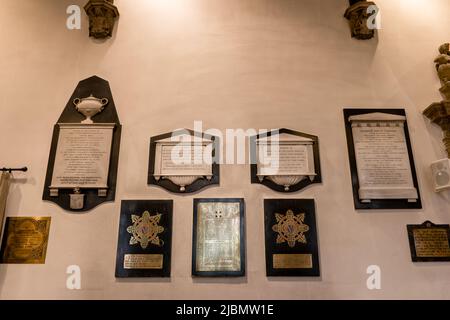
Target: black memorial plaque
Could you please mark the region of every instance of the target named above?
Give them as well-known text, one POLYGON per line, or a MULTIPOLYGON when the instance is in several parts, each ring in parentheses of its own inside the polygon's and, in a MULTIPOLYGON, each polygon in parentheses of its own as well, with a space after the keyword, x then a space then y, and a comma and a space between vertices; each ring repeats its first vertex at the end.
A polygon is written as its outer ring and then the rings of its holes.
POLYGON ((315 212, 315 204, 313 199, 264 199, 265 232, 266 272, 266 276, 287 276, 310 277, 320 277, 319 256, 315 212))
POLYGON ((120 220, 116 265, 116 278, 137 277, 170 277, 171 267, 172 220, 173 200, 122 200, 120 220))
POLYGON ((106 80, 94 76, 87 79, 80 81, 65 108, 53 130, 53 134, 43 194, 43 200, 54 202, 61 207, 66 210, 77 212, 81 212, 90 210, 104 202, 114 201, 115 197, 121 133, 121 126, 109 84, 106 80), (74 101, 89 97, 91 96, 96 97, 100 97, 107 102, 102 111, 93 117, 94 124, 101 126, 107 124, 111 124, 115 126, 112 132, 112 139, 109 162, 109 169, 107 175, 107 187, 104 193, 100 194, 98 188, 80 188, 81 193, 84 195, 83 205, 76 209, 71 208, 71 196, 74 192, 74 188, 59 188, 57 194, 51 195, 51 187, 54 170, 56 166, 55 162, 58 146, 58 142, 61 130, 61 125, 74 124, 79 125, 86 117, 75 108, 74 101))

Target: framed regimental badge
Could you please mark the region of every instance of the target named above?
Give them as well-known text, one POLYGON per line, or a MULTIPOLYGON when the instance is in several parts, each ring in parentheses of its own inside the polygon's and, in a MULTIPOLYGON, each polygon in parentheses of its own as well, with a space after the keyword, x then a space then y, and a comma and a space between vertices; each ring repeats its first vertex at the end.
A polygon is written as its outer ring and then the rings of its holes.
POLYGON ((10 264, 45 264, 47 248, 49 236, 51 217, 8 217, 6 221, 4 234, 1 249, 1 263, 10 264))
POLYGON ((320 276, 320 271, 314 200, 310 199, 264 199, 265 230, 266 272, 267 276, 287 276, 316 277, 320 276))
POLYGON ((54 128, 52 141, 43 195, 43 200, 54 202, 65 210, 81 212, 90 210, 104 202, 115 200, 115 194, 121 132, 121 128, 109 84, 106 80, 94 76, 80 82, 76 88, 54 128))
POLYGON ((225 199, 194 199, 193 247, 192 258, 192 276, 216 277, 245 276, 245 237, 244 208, 244 199, 239 199, 227 198, 225 199))
POLYGON ((251 163, 251 183, 262 184, 278 192, 295 192, 315 183, 321 183, 321 176, 318 137, 311 135, 287 129, 279 129, 250 137, 251 163))
POLYGON ((407 124, 405 111, 401 109, 344 109, 344 113, 353 190, 355 209, 418 209, 422 207, 407 124))
POLYGON ((407 225, 408 234, 411 253, 412 262, 427 262, 446 261, 450 261, 450 225, 436 225, 429 221, 427 221, 420 225, 407 225))
POLYGON ((210 185, 219 184, 220 177, 219 158, 220 141, 217 137, 186 129, 182 129, 173 132, 160 135, 151 138, 150 147, 150 156, 148 174, 148 184, 160 186, 171 192, 178 193, 192 193, 210 185))
POLYGON ((172 220, 173 200, 123 200, 121 210, 115 275, 117 278, 136 277, 170 277, 171 265, 172 220))

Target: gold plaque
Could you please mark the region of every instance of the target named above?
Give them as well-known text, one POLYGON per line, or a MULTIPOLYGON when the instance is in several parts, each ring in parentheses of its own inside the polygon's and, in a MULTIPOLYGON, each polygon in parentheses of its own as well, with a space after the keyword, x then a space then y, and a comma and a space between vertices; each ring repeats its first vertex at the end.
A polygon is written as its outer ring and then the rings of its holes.
POLYGON ((163 254, 125 254, 124 259, 124 269, 163 269, 163 254))
POLYGON ((447 232, 447 230, 442 228, 424 228, 413 230, 414 242, 415 243, 416 255, 418 257, 450 257, 450 250, 447 232))
POLYGON ((196 255, 197 259, 196 264, 196 270, 200 272, 237 271, 241 271, 241 245, 240 241, 241 235, 240 231, 241 227, 241 219, 240 215, 241 209, 241 202, 221 202, 199 202, 197 208, 197 224, 196 255))
POLYGON ((277 224, 272 226, 272 230, 278 233, 276 243, 279 244, 287 242, 291 248, 295 247, 296 243, 301 243, 306 244, 307 242, 306 237, 304 233, 308 232, 310 228, 304 223, 305 217, 305 213, 301 213, 296 215, 295 216, 293 210, 288 210, 285 215, 277 213, 275 213, 277 224))
POLYGON ((313 268, 312 254, 273 254, 273 269, 309 269, 313 268))
POLYGON ((1 262, 9 264, 44 264, 45 262, 50 227, 51 217, 8 217, 6 221, 5 229, 1 253, 1 262))
POLYGON ((160 221, 162 215, 158 213, 152 216, 147 210, 141 215, 143 216, 132 215, 131 218, 133 224, 126 229, 128 233, 132 234, 129 244, 134 245, 139 243, 142 249, 146 249, 149 243, 158 246, 162 246, 164 243, 164 241, 158 237, 160 233, 164 232, 164 227, 158 225, 160 221))

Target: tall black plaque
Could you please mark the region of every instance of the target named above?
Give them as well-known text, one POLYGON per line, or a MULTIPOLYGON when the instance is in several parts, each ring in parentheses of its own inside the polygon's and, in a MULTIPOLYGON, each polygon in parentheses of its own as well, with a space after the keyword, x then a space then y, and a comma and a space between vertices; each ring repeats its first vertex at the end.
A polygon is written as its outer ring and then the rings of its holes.
MULTIPOLYGON (((104 202, 115 200, 116 183, 120 145, 121 127, 109 84, 106 80, 94 76, 87 79, 80 81, 54 128, 43 195, 43 200, 54 202, 65 210, 82 212, 90 210, 104 202), (94 126, 102 127, 108 125, 112 128, 112 138, 109 157, 109 162, 106 187, 99 191, 99 188, 93 188, 80 186, 80 188, 52 188, 52 184, 54 176, 54 171, 58 164, 54 163, 57 156, 58 144, 62 128, 73 125, 80 127, 80 123, 86 118, 82 113, 78 112, 74 101, 90 97, 100 97, 104 104, 103 110, 98 114, 93 116, 94 126), (71 198, 75 189, 79 189, 80 194, 84 195, 84 201, 78 201, 78 205, 75 210, 71 198)), ((105 147, 109 149, 109 145, 105 147)))

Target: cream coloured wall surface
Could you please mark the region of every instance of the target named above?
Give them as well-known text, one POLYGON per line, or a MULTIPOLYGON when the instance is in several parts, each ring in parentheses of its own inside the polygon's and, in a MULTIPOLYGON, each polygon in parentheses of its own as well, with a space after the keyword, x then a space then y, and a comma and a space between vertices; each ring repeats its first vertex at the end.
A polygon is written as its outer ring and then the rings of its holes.
POLYGON ((3 0, 0 12, 0 166, 29 166, 29 173, 15 175, 7 207, 7 216, 52 216, 52 223, 46 265, 0 265, 0 299, 337 299, 450 298, 450 263, 411 263, 406 226, 431 220, 435 223, 450 223, 450 193, 434 194, 428 164, 444 157, 440 129, 430 124, 420 113, 432 102, 440 101, 439 82, 433 63, 439 45, 449 41, 450 0, 377 0, 382 12, 382 28, 375 39, 368 41, 353 40, 343 13, 349 3, 343 0, 115 0, 121 14, 112 39, 97 42, 88 37, 87 20, 83 12, 82 30, 67 30, 66 25, 66 7, 71 4, 85 5, 85 0, 3 0), (149 137, 183 127, 192 128, 195 120, 202 120, 204 128, 235 129, 286 127, 319 136, 323 183, 294 194, 279 194, 261 185, 251 185, 248 165, 224 165, 221 169, 221 184, 191 195, 175 195, 146 183, 147 176, 149 137), (79 80, 95 75, 109 80, 123 128, 116 200, 84 214, 71 214, 50 203, 41 200, 53 127, 79 80), (345 106, 374 108, 405 107, 407 114, 423 203, 423 210, 358 211, 354 210, 342 110, 345 106), (247 276, 241 279, 192 279, 191 274, 192 200, 196 197, 244 197, 246 202, 247 238, 247 276), (114 276, 120 205, 120 199, 174 199, 172 274, 170 279, 144 279, 116 280, 114 276), (322 278, 267 278, 265 274, 263 198, 315 198, 322 278), (82 290, 68 290, 66 268, 70 265, 79 265, 82 273, 82 290), (381 269, 381 290, 368 290, 366 268, 377 264, 381 269))

